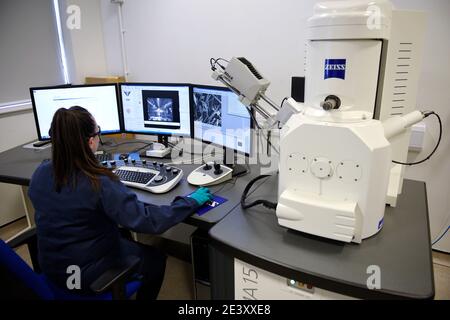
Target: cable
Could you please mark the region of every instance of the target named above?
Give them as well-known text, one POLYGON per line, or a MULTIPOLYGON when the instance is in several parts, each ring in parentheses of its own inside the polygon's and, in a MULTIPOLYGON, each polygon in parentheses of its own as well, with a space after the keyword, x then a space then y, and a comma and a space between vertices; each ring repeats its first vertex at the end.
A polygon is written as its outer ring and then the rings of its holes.
POLYGON ((248 204, 245 202, 249 191, 255 182, 261 179, 272 176, 270 175, 260 175, 249 182, 245 188, 241 197, 241 201, 240 202, 241 206, 243 209, 247 209, 260 204, 267 208, 271 209, 276 210, 277 204, 266 200, 257 200, 253 202, 248 204))
POLYGON ((258 129, 261 129, 261 127, 257 121, 255 116, 254 113, 247 109, 255 124, 258 129))
POLYGON ((210 57, 210 62, 212 70, 215 70, 216 69, 216 65, 219 65, 224 71, 225 69, 225 67, 219 63, 217 62, 220 61, 224 61, 228 63, 229 63, 229 61, 225 59, 221 58, 215 58, 217 59, 211 58, 210 57))
POLYGON ((219 61, 223 61, 227 63, 229 63, 229 61, 223 58, 218 58, 215 60, 215 64, 217 64, 223 69, 225 69, 225 67, 219 63, 217 62, 219 61))
POLYGON ((439 122, 439 136, 436 145, 430 154, 425 158, 419 161, 407 163, 392 160, 393 163, 403 165, 408 165, 408 166, 420 164, 426 161, 431 158, 432 155, 434 154, 438 147, 440 143, 442 135, 442 124, 441 119, 438 114, 432 111, 428 112, 425 112, 424 114, 425 118, 429 116, 430 115, 435 115, 437 118, 439 122))
POLYGON ((151 143, 146 143, 144 146, 134 150, 129 153, 134 153, 139 152, 139 151, 152 145, 154 142, 149 142, 151 143))
MULTIPOLYGON (((223 191, 224 187, 228 186, 230 183, 232 187, 234 187, 236 182, 239 177, 237 175, 235 178, 234 176, 231 180, 224 182, 222 186, 216 190, 210 192, 214 195, 216 195, 220 192, 223 191)), ((227 191, 229 190, 224 190, 227 191)))
MULTIPOLYGON (((119 146, 121 146, 127 144, 144 143, 148 144, 149 142, 150 141, 145 141, 136 140, 132 141, 128 141, 122 142, 118 144, 108 145, 104 145, 111 148, 115 148, 119 146)), ((153 143, 152 141, 151 143, 153 143)))
POLYGON ((179 155, 180 155, 184 153, 191 155, 197 155, 200 153, 191 152, 186 149, 179 147, 178 144, 175 144, 171 142, 168 142, 168 145, 173 149, 177 151, 179 151, 179 155))
POLYGON ((270 144, 271 149, 272 149, 278 154, 276 155, 280 155, 279 152, 280 151, 276 149, 270 141, 268 137, 264 135, 264 134, 263 130, 260 130, 260 131, 262 135, 266 140, 268 144, 269 146, 270 144))
POLYGON ((289 100, 289 97, 285 97, 282 101, 280 105, 280 109, 281 109, 284 103, 288 98, 289 100))
POLYGON ((269 140, 267 136, 265 136, 263 131, 261 127, 257 121, 255 115, 251 111, 247 109, 249 113, 256 125, 258 129, 261 133, 261 134, 271 148, 272 149, 279 155, 279 150, 277 150, 269 140))
POLYGON ((436 244, 437 242, 441 240, 450 228, 450 226, 448 226, 444 233, 436 240, 432 243, 432 246, 436 244))

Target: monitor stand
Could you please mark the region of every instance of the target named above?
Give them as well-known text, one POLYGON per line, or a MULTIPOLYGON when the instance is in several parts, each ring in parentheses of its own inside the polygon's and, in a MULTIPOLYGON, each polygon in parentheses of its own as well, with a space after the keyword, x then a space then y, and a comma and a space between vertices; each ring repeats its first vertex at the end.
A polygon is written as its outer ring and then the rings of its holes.
POLYGON ((159 134, 158 138, 158 142, 152 143, 149 149, 146 150, 146 156, 148 157, 163 158, 170 154, 172 149, 168 146, 168 136, 160 136, 159 134))

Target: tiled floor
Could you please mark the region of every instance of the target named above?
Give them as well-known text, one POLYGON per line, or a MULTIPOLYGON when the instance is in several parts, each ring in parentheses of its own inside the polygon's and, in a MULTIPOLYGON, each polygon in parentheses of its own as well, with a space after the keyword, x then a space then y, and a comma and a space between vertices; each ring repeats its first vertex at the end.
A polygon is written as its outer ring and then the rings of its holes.
POLYGON ((190 300, 194 299, 193 278, 192 269, 191 264, 185 262, 185 261, 169 256, 167 263, 165 275, 163 283, 160 291, 158 296, 158 300, 190 300))
MULTIPOLYGON (((167 261, 167 266, 164 281, 158 299, 161 300, 188 300, 194 298, 193 285, 192 269, 190 264, 170 256, 167 261)), ((433 251, 434 274, 435 280, 435 300, 450 300, 450 254, 433 251)), ((0 238, 4 240, 8 239, 21 230, 25 228, 27 224, 25 219, 21 219, 5 227, 0 228, 0 238)), ((18 254, 25 259, 30 265, 30 261, 27 248, 23 246, 17 249, 18 254)))

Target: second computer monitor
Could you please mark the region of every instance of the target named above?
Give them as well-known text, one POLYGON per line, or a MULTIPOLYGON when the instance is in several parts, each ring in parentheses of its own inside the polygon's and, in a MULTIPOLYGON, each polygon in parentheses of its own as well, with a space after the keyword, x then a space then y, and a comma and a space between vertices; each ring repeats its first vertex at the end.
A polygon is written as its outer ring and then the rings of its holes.
POLYGON ((120 91, 123 119, 123 127, 125 132, 142 134, 161 135, 191 136, 190 88, 189 84, 162 84, 140 83, 122 83, 120 86, 120 91))
POLYGON ((223 87, 193 85, 192 89, 193 99, 194 127, 194 138, 213 143, 249 155, 251 151, 251 129, 252 123, 250 114, 246 107, 239 101, 237 95, 228 89, 223 87))

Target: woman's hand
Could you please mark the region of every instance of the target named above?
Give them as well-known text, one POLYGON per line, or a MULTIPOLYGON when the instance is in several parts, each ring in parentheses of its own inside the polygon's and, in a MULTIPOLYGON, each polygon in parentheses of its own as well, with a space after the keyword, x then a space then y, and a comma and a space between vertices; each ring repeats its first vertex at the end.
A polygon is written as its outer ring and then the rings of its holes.
POLYGON ((191 198, 197 201, 197 202, 200 206, 205 204, 207 202, 212 200, 213 198, 213 196, 208 188, 204 187, 200 187, 193 193, 189 196, 191 198))

